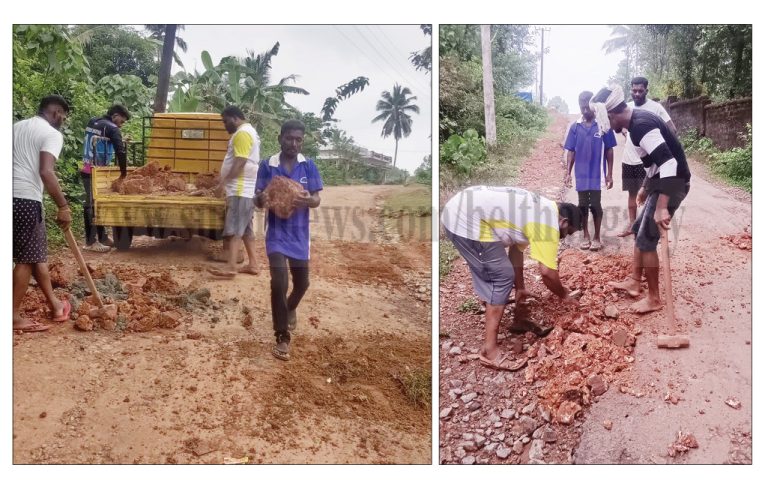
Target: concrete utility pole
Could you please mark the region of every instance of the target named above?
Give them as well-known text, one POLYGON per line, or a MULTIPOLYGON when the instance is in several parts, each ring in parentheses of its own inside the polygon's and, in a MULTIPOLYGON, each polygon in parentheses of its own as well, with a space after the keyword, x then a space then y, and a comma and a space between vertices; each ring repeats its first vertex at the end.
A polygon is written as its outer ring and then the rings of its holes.
POLYGON ((543 27, 539 29, 541 32, 541 43, 540 62, 539 91, 540 105, 544 106, 543 105, 543 91, 544 69, 544 55, 545 51, 544 46, 544 31, 549 31, 552 29, 543 27))
POLYGON ((481 25, 481 38, 483 78, 485 125, 486 145, 490 147, 496 145, 495 102, 493 84, 493 78, 490 35, 490 25, 481 25))

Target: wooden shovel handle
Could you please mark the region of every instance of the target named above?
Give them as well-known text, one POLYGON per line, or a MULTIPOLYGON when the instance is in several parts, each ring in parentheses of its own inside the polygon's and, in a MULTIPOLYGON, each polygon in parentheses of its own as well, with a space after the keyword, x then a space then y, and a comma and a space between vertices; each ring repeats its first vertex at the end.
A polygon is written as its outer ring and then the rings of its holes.
POLYGON ((668 230, 659 227, 661 234, 661 239, 663 254, 662 264, 664 272, 665 285, 666 313, 668 328, 669 332, 673 332, 675 323, 671 276, 671 270, 670 255, 668 237, 668 230))
POLYGON ((103 307, 103 302, 88 269, 87 265, 78 247, 70 228, 63 231, 69 247, 76 259, 90 289, 96 301, 99 308, 103 307))

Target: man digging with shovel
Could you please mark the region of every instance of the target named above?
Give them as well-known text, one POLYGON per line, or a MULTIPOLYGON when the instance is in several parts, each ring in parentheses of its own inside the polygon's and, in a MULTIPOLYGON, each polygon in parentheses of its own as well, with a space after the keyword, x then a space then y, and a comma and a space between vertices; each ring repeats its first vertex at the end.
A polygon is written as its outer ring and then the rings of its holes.
POLYGON ((592 99, 590 103, 596 113, 601 132, 612 129, 619 134, 625 128, 629 133, 628 140, 639 155, 647 172, 644 182, 637 195, 638 206, 645 204, 632 227, 635 238, 632 274, 623 282, 609 282, 614 288, 626 291, 632 297, 642 294, 641 278, 644 269, 648 285, 648 295, 629 308, 636 313, 649 313, 663 308, 659 292, 659 259, 657 249, 663 231, 665 239, 673 215, 689 192, 691 175, 683 149, 678 139, 662 119, 649 111, 634 109, 624 102, 624 93, 620 87, 602 88, 592 99))
MULTIPOLYGON (((469 266, 475 291, 479 298, 487 302, 485 314, 485 337, 479 360, 484 365, 498 370, 515 371, 525 366, 525 359, 514 362, 498 348, 497 339, 499 324, 513 287, 517 288, 515 298, 517 308, 531 295, 525 288, 523 273, 523 250, 530 245, 532 258, 538 261, 543 283, 567 305, 576 307, 578 303, 561 283, 557 267, 557 253, 560 239, 579 230, 581 226, 581 217, 578 207, 569 203, 557 203, 525 190, 509 187, 474 186, 459 192, 446 203, 440 218, 447 235, 469 266), (504 247, 510 247, 509 255, 504 247)), ((549 331, 526 320, 513 323, 512 332, 531 331, 543 336, 549 331)))

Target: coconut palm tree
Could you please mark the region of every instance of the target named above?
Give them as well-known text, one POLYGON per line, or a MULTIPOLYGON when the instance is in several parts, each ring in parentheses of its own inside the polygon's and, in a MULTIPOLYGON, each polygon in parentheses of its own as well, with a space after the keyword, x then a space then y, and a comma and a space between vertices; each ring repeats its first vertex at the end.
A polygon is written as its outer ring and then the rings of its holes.
POLYGON ((420 113, 419 107, 412 103, 418 98, 412 95, 412 91, 408 88, 395 84, 392 92, 386 91, 382 92, 381 98, 376 105, 376 110, 380 112, 371 122, 374 123, 383 121, 384 123, 381 134, 384 139, 392 135, 395 139, 395 151, 393 161, 393 167, 396 167, 399 139, 410 136, 412 124, 412 118, 407 112, 420 113))

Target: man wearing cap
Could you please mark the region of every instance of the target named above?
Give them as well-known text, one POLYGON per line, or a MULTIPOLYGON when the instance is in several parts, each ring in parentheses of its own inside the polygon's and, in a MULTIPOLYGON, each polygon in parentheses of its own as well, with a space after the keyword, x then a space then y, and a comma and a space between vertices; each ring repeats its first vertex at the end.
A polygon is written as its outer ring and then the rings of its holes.
POLYGON ((641 280, 643 268, 648 282, 648 295, 630 308, 636 313, 645 313, 662 309, 659 291, 658 278, 659 261, 657 247, 662 231, 669 230, 672 216, 689 192, 691 175, 683 149, 678 139, 662 119, 649 111, 634 109, 625 103, 623 90, 615 85, 610 88, 602 88, 591 100, 601 132, 611 128, 618 133, 626 129, 629 133, 628 141, 637 152, 647 173, 637 196, 638 205, 645 204, 632 226, 632 231, 635 235, 635 243, 632 274, 623 282, 610 282, 613 287, 628 292, 632 297, 642 294, 641 280))

